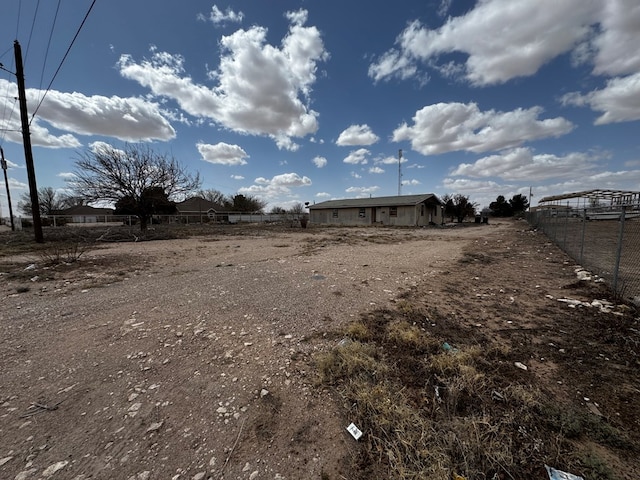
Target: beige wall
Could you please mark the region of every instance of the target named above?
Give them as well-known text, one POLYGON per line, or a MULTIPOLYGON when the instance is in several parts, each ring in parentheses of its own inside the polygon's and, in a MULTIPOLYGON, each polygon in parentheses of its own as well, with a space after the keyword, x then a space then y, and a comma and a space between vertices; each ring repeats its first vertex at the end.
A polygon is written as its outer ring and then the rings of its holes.
POLYGON ((398 226, 425 226, 432 222, 436 224, 442 224, 442 208, 438 205, 425 205, 421 204, 416 206, 400 206, 396 207, 396 215, 392 217, 392 207, 384 206, 385 207, 346 208, 337 209, 337 217, 334 216, 334 209, 329 208, 325 209, 310 209, 310 222, 317 224, 350 225, 370 225, 374 224, 398 226))

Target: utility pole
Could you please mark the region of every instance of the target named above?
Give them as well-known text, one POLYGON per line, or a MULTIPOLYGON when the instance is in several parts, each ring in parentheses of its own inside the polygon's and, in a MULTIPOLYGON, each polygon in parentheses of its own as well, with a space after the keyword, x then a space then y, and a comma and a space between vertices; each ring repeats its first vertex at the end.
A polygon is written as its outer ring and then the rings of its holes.
POLYGON ((41 220, 38 195, 35 172, 31 143, 26 99, 24 75, 21 48, 17 39, 14 43, 14 49, 16 65, 16 73, 18 89, 22 128, 23 141, 30 194, 32 215, 36 243, 44 243, 41 220))
POLYGON ((402 156, 402 149, 399 149, 398 158, 398 196, 400 196, 401 195, 402 183, 401 162, 402 156))
POLYGON ((8 206, 11 224, 12 231, 15 231, 15 227, 13 214, 11 200, 9 185, 7 175, 7 163, 4 156, 4 152, 1 146, 0 148, 0 154, 1 156, 0 165, 4 172, 4 176, 6 188, 8 206))

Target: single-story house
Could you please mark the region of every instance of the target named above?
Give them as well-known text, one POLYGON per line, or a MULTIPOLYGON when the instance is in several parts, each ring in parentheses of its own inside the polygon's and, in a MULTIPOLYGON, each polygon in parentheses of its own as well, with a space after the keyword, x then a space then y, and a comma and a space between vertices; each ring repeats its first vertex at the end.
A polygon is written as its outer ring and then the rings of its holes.
POLYGON ((110 208, 102 208, 92 207, 88 205, 78 205, 68 208, 56 211, 55 216, 61 216, 69 219, 73 223, 86 223, 109 222, 114 213, 114 210, 110 208))
POLYGON ((370 225, 425 226, 431 224, 444 224, 443 204, 435 194, 420 194, 418 195, 410 195, 334 200, 309 205, 310 222, 316 224, 349 225, 370 225))
POLYGON ((188 222, 201 222, 206 218, 212 220, 216 219, 216 215, 223 210, 222 206, 214 202, 212 202, 202 197, 194 196, 177 203, 176 204, 177 213, 180 218, 188 222))

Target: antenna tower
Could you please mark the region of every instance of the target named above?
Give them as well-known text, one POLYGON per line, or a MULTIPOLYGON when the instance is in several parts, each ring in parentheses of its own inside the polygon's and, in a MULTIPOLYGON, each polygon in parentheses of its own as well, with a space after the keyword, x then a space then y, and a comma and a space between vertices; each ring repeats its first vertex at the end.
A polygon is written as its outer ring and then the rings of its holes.
POLYGON ((401 160, 402 158, 402 149, 399 149, 398 156, 398 196, 400 196, 401 195, 402 185, 401 160))

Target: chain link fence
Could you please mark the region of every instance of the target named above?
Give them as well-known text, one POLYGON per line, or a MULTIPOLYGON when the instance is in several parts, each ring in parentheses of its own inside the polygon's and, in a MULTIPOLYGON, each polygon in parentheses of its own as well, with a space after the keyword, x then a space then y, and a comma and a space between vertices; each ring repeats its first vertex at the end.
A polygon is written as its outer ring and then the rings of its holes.
POLYGON ((544 209, 528 213, 527 220, 533 226, 541 230, 555 243, 581 266, 603 278, 620 297, 640 305, 640 205, 622 206, 613 211, 610 207, 582 209, 544 209))
MULTIPOLYGON (((154 215, 148 221, 148 225, 167 224, 210 224, 267 223, 286 223, 298 226, 308 221, 308 213, 283 213, 279 214, 269 213, 224 212, 211 214, 205 212, 196 214, 154 215)), ((133 215, 125 215, 102 214, 98 215, 42 215, 42 223, 43 227, 86 226, 135 226, 139 224, 139 219, 133 215)), ((14 217, 15 229, 31 228, 33 224, 31 218, 14 217)), ((10 225, 9 219, 0 219, 0 225, 10 225)))

